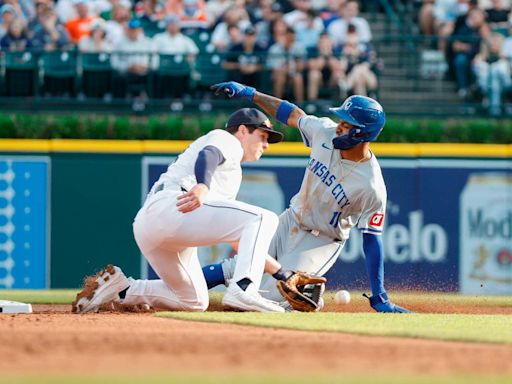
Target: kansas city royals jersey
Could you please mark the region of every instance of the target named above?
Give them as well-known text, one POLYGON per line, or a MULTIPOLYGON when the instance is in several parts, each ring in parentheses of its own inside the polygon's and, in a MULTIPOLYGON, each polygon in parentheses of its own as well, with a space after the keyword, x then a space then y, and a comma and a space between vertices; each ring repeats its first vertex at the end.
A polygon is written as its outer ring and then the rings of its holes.
POLYGON ((223 163, 218 166, 213 174, 209 191, 207 196, 207 200, 229 199, 230 200, 235 199, 240 187, 242 178, 241 162, 243 155, 243 149, 239 140, 232 134, 224 130, 216 129, 201 137, 196 140, 178 157, 176 161, 169 166, 167 172, 161 175, 159 180, 155 185, 159 184, 163 182, 167 185, 174 185, 182 187, 188 191, 197 183, 194 170, 195 165, 199 152, 207 146, 214 146, 220 150, 225 160, 223 163))
POLYGON ((292 199, 290 206, 300 227, 307 230, 320 233, 333 239, 346 240, 352 227, 356 226, 366 233, 381 234, 383 227, 387 196, 386 189, 379 164, 373 153, 370 161, 358 162, 342 159, 340 151, 333 147, 332 140, 336 135, 336 123, 328 118, 320 118, 304 114, 299 120, 299 127, 304 143, 312 149, 311 154, 300 190, 292 199))

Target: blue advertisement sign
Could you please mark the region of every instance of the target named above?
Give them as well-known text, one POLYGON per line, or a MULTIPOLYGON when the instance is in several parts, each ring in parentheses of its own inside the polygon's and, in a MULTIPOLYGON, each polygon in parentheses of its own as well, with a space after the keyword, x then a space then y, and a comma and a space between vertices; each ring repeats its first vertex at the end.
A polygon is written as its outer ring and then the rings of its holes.
MULTIPOLYGON (((434 291, 461 291, 469 293, 512 293, 512 162, 503 160, 397 159, 380 159, 388 194, 388 200, 383 241, 385 252, 385 281, 387 289, 427 290, 434 291), (493 196, 501 216, 495 225, 492 217, 486 220, 482 214, 470 212, 476 205, 489 204, 488 196, 493 196), (496 227, 495 235, 500 237, 492 248, 485 248, 490 239, 489 226, 496 227), (475 188, 483 189, 477 202, 464 197, 475 188), (472 183, 476 175, 491 176, 497 186, 489 182, 472 183), (479 224, 488 236, 475 243, 479 224), (482 253, 489 254, 477 271, 472 266, 483 258, 482 253), (464 227, 469 225, 469 233, 464 232, 464 227)), ((278 213, 283 211, 292 197, 299 189, 307 162, 307 158, 266 158, 244 167, 244 177, 238 199, 246 202, 264 207, 278 213)), ((329 289, 369 290, 360 232, 355 228, 338 261, 327 274, 329 289)), ((166 169, 170 158, 146 158, 146 192, 166 169)), ((221 248, 201 260, 205 263, 215 262, 229 254, 230 248, 221 248)))
POLYGON ((16 289, 20 288, 35 289, 49 287, 49 226, 48 222, 49 200, 49 157, 39 157, 23 158, 17 157, 0 157, 0 288, 16 289))

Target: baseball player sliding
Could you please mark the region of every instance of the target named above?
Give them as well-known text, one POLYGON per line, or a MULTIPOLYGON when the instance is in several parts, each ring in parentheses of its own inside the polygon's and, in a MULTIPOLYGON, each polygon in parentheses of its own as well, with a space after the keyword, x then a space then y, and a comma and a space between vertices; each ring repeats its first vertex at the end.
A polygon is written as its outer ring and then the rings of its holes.
POLYGON ((216 129, 194 141, 176 160, 152 187, 143 206, 137 214, 133 224, 134 235, 141 252, 162 280, 136 280, 126 277, 120 268, 110 265, 95 276, 87 279, 85 286, 73 303, 73 312, 80 313, 96 311, 104 304, 113 301, 128 305, 147 304, 155 308, 191 311, 205 311, 209 304, 208 288, 197 255, 197 246, 207 246, 223 242, 239 242, 237 261, 232 270, 232 280, 222 300, 223 304, 240 310, 270 312, 284 312, 283 308, 273 301, 263 298, 258 292, 262 277, 268 248, 278 224, 278 217, 273 212, 235 200, 242 180, 241 162, 258 161, 270 143, 280 142, 284 136, 279 132, 275 131, 266 115, 255 108, 243 108, 232 114, 226 124, 225 130, 216 129))
MULTIPOLYGON (((275 301, 283 301, 284 295, 296 310, 318 310, 320 294, 310 296, 315 303, 309 307, 300 301, 296 307, 289 296, 295 294, 294 271, 301 271, 322 276, 330 269, 339 256, 352 228, 357 226, 363 233, 363 248, 373 296, 368 296, 371 307, 378 312, 410 312, 391 302, 384 287, 384 257, 381 237, 386 207, 387 193, 378 161, 370 148, 370 143, 376 140, 385 125, 385 114, 380 104, 371 98, 357 95, 347 98, 340 107, 329 109, 341 121, 337 123, 326 117, 320 118, 306 114, 294 104, 257 91, 253 88, 232 81, 213 85, 213 89, 217 95, 224 94, 231 98, 246 99, 253 102, 280 122, 299 129, 305 145, 311 148, 311 153, 300 190, 291 200, 290 207, 280 215, 278 228, 270 244, 265 270, 277 279, 277 286, 271 278, 262 287, 265 296, 275 301)), ((209 287, 231 280, 234 275, 233 262, 229 261, 203 268, 209 287)))

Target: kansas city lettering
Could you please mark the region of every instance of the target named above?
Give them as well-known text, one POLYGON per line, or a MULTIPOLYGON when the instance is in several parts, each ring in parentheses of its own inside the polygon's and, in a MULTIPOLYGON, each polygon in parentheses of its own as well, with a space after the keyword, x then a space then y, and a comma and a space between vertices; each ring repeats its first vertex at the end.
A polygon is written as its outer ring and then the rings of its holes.
POLYGON ((342 208, 350 204, 350 203, 342 185, 338 182, 336 182, 336 176, 330 172, 328 168, 322 163, 314 158, 310 158, 307 166, 310 171, 318 177, 327 187, 331 187, 331 193, 338 204, 342 208))

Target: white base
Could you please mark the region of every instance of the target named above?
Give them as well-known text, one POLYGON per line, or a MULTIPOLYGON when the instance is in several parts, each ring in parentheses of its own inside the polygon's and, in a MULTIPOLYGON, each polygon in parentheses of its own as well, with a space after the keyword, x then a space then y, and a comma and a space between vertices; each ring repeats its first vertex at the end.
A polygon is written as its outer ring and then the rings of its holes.
POLYGON ((32 308, 31 304, 28 304, 19 302, 4 300, 0 300, 0 314, 4 313, 5 314, 28 313, 32 313, 32 308))

